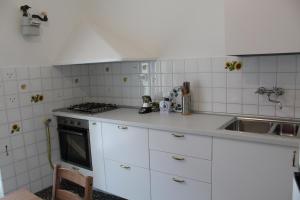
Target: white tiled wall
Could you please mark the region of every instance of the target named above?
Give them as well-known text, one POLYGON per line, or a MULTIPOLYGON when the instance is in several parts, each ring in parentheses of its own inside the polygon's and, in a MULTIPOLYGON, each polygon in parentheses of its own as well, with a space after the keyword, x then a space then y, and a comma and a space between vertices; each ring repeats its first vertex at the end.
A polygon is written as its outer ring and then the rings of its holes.
POLYGON ((238 59, 233 57, 201 58, 197 59, 175 60, 167 60, 140 62, 127 62, 117 63, 95 64, 89 66, 91 85, 91 95, 100 101, 112 102, 123 105, 138 106, 142 105, 140 95, 151 95, 154 100, 158 101, 174 87, 182 84, 183 81, 191 81, 193 107, 195 111, 200 111, 222 113, 234 113, 241 114, 300 118, 300 55, 282 55, 280 56, 270 56, 248 57, 240 58, 244 65, 241 71, 228 72, 224 67, 225 61, 238 59), (266 97, 260 96, 254 93, 259 86, 270 87, 277 86, 285 89, 285 94, 279 98, 283 104, 283 109, 281 110, 274 104, 267 101, 266 97))
MULTIPOLYGON (((52 185, 52 172, 48 163, 47 156, 47 150, 44 120, 48 118, 52 118, 51 113, 52 109, 59 108, 75 103, 82 102, 85 97, 89 95, 89 80, 87 66, 67 66, 65 67, 12 67, 0 69, 0 171, 3 183, 4 193, 7 193, 21 187, 26 187, 35 192, 52 185), (31 103, 31 95, 41 94, 44 95, 44 101, 37 103, 31 103), (10 133, 11 125, 15 123, 21 124, 21 132, 13 134, 10 133), (27 90, 21 90, 20 85, 27 84, 27 90), (9 155, 7 156, 5 152, 5 145, 8 145, 9 155)), ((59 158, 59 149, 55 120, 52 120, 51 132, 52 136, 53 160, 58 162, 59 158)))
MULTIPOLYGON (((51 172, 47 159, 46 139, 43 121, 51 116, 51 111, 56 108, 66 107, 72 104, 92 100, 122 105, 141 106, 141 95, 151 95, 154 101, 158 101, 174 87, 180 85, 185 81, 191 81, 193 110, 200 111, 222 113, 229 113, 300 118, 300 55, 289 55, 287 56, 274 56, 246 57, 242 58, 244 65, 243 70, 236 72, 228 72, 223 68, 226 60, 237 59, 228 57, 190 59, 182 60, 168 60, 137 62, 127 62, 85 65, 54 67, 12 67, 0 69, 0 172, 2 177, 4 192, 7 193, 21 187, 27 187, 35 192, 52 184, 51 172), (254 93, 259 86, 272 87, 276 85, 286 90, 285 96, 279 97, 283 104, 283 110, 254 93), (44 101, 39 103, 31 103, 31 96, 36 94, 44 94, 44 101), (10 126, 15 123, 21 124, 21 133, 10 134, 10 126), (6 144, 9 148, 9 157, 4 152, 6 144), (26 90, 19 89, 24 83, 28 86, 26 90)), ((59 161, 58 139, 54 120, 51 127, 53 148, 53 160, 59 161)))

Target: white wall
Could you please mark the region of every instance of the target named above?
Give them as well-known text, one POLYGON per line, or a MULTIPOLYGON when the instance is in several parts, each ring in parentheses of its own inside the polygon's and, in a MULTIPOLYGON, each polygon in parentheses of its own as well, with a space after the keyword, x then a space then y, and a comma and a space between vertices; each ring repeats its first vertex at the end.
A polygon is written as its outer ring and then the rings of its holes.
POLYGON ((225 51, 224 37, 224 0, 150 0, 95 0, 91 0, 91 9, 94 16, 94 20, 102 30, 102 36, 109 41, 112 38, 117 38, 121 41, 128 41, 132 45, 136 46, 152 55, 158 54, 162 58, 186 58, 208 56, 223 56, 225 51))
MULTIPOLYGON (((224 28, 224 0, 166 0, 162 1, 156 0, 149 1, 145 0, 85 0, 66 0, 62 1, 56 0, 46 0, 42 1, 34 0, 0 0, 0 7, 0 66, 23 65, 49 65, 61 62, 65 64, 64 59, 73 63, 94 61, 98 62, 102 60, 92 59, 98 50, 109 49, 108 56, 112 54, 118 59, 119 54, 123 59, 146 58, 194 58, 212 56, 223 56, 225 51, 224 28), (39 10, 44 10, 48 11, 50 21, 42 25, 42 33, 40 37, 27 38, 20 35, 20 20, 21 14, 19 6, 26 3, 39 10), (85 26, 79 26, 88 21, 88 27, 93 27, 93 30, 82 30, 85 26), (98 36, 98 42, 91 42, 91 32, 94 39, 98 36), (100 43, 107 45, 104 49, 99 48, 100 43), (78 59, 78 55, 84 55, 84 59, 78 59), (80 42, 76 44, 72 38, 80 42)), ((99 51, 98 55, 106 55, 99 51)))
POLYGON ((82 0, 42 0, 44 1, 36 0, 0 0, 0 7, 0 67, 16 65, 48 65, 53 63, 73 28, 81 14, 80 9, 82 9, 82 0), (41 26, 42 32, 41 36, 37 37, 23 37, 20 33, 20 22, 21 12, 19 8, 23 4, 28 4, 39 11, 47 11, 49 16, 49 22, 45 23, 41 26))

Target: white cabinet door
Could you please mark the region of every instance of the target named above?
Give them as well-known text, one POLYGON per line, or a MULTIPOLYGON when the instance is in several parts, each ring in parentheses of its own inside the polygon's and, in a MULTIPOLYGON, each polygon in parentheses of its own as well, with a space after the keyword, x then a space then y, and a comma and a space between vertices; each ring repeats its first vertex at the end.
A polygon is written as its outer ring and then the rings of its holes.
POLYGON ((227 55, 263 54, 278 53, 285 53, 300 52, 300 0, 225 0, 225 15, 226 51, 227 55))
MULTIPOLYGON (((292 189, 293 171, 297 168, 293 166, 294 151, 297 149, 280 146, 255 143, 221 139, 214 138, 213 143, 213 151, 212 186, 212 200, 292 200, 292 189)), ((295 160, 295 165, 297 165, 297 160, 295 160)))
POLYGON ((211 200, 211 185, 207 183, 200 182, 189 179, 174 176, 165 174, 159 172, 151 171, 151 192, 152 200, 211 200))
POLYGON ((132 166, 129 164, 113 161, 106 159, 105 162, 106 169, 107 191, 118 196, 132 200, 150 200, 150 177, 149 170, 147 169, 132 166))
POLYGON ((121 125, 106 123, 102 123, 102 127, 104 147, 104 154, 105 158, 109 158, 109 159, 118 161, 128 163, 142 167, 149 168, 149 158, 148 135, 148 129, 141 128, 121 125))
POLYGON ((101 190, 105 190, 106 189, 105 182, 105 176, 103 150, 103 145, 101 129, 101 124, 100 122, 96 122, 90 121, 89 124, 90 137, 91 151, 92 157, 93 173, 93 177, 94 187, 101 190))

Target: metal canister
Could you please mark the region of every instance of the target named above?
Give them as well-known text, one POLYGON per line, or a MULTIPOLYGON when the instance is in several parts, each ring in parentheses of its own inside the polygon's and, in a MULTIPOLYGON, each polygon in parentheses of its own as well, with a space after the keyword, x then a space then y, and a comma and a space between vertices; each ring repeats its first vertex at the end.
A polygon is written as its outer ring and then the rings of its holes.
POLYGON ((191 96, 190 94, 186 94, 182 96, 182 113, 183 115, 187 115, 191 114, 191 96))

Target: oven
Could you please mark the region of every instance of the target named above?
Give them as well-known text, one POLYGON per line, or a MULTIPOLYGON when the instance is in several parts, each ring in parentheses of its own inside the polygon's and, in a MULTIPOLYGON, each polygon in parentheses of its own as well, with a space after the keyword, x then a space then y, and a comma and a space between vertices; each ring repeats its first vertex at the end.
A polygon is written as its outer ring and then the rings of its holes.
POLYGON ((88 121, 86 120, 77 119, 65 117, 57 117, 60 148, 60 153, 62 161, 85 169, 92 170, 92 163, 89 132, 88 121))

